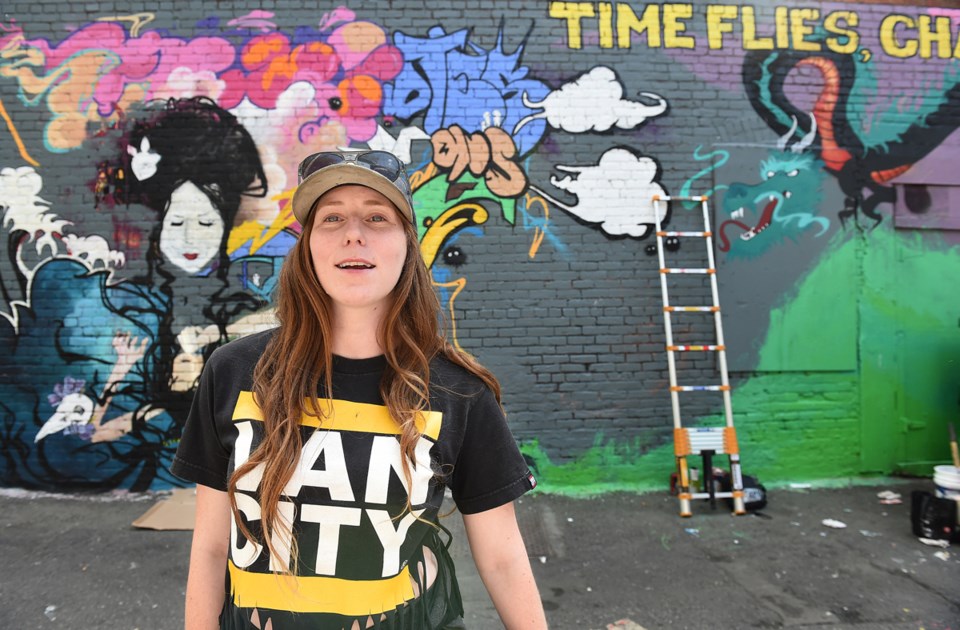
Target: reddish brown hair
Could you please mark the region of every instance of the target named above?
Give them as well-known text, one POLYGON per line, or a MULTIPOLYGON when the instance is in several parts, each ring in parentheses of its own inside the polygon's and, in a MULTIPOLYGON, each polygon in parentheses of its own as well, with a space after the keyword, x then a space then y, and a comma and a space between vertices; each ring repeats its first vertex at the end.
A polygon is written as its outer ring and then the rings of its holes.
MULTIPOLYGON (((294 473, 302 448, 300 420, 305 414, 322 420, 325 415, 318 396, 318 385, 324 382, 327 397, 332 390, 332 360, 331 339, 333 324, 331 297, 323 290, 313 267, 309 237, 316 212, 310 212, 300 238, 288 254, 281 271, 274 303, 279 327, 255 367, 253 392, 264 418, 264 438, 246 462, 237 468, 229 480, 228 492, 234 517, 245 537, 254 538, 239 516, 235 496, 238 479, 264 464, 260 488, 262 542, 275 557, 272 531, 290 532, 293 523, 286 523, 277 508, 284 488, 294 473)), ((378 334, 387 364, 379 390, 389 413, 399 425, 403 472, 408 488, 413 487, 410 467, 420 433, 414 420, 419 412, 429 409, 430 361, 440 354, 483 380, 500 401, 500 385, 491 372, 446 341, 440 329, 440 305, 427 268, 421 256, 415 225, 403 220, 407 246, 406 259, 378 334)), ((296 563, 296 547, 291 552, 296 563)), ((408 495, 407 510, 412 509, 408 495)))

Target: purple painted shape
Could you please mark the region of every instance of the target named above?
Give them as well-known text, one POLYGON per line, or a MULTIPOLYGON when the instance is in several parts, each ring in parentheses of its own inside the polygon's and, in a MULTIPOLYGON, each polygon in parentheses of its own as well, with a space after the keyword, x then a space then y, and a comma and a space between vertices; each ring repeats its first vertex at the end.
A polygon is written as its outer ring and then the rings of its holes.
POLYGON ((894 184, 918 184, 952 186, 960 186, 960 172, 957 168, 957 164, 960 163, 960 128, 949 135, 933 150, 913 165, 904 173, 890 180, 894 184))
POLYGON ((956 167, 960 160, 960 129, 952 133, 935 149, 901 175, 891 180, 897 192, 897 198, 894 209, 894 225, 899 228, 946 230, 960 230, 960 173, 956 167))
POLYGON ((898 228, 905 228, 943 230, 960 230, 960 185, 900 184, 896 184, 897 196, 894 211, 894 225, 898 228))

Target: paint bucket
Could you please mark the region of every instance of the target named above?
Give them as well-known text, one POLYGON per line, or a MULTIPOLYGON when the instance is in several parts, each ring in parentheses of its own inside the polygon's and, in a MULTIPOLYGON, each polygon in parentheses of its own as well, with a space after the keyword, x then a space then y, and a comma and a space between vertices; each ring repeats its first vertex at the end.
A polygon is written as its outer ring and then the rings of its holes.
POLYGON ((951 499, 960 502, 960 469, 952 465, 938 465, 934 467, 934 475, 933 479, 936 490, 935 491, 937 497, 951 499))

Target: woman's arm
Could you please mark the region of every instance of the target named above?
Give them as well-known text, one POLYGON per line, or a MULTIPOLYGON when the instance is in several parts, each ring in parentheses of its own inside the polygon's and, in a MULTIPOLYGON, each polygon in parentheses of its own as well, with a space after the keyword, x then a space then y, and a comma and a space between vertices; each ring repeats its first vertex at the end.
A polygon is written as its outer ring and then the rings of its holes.
POLYGON ((466 531, 472 554, 482 580, 488 591, 502 621, 508 630, 538 630, 547 628, 544 610, 518 526, 513 501, 483 512, 463 516, 466 531))
POLYGON ((231 511, 227 493, 197 484, 196 518, 191 550, 185 609, 185 630, 215 630, 219 628, 219 617, 224 601, 224 589, 230 528, 231 511))

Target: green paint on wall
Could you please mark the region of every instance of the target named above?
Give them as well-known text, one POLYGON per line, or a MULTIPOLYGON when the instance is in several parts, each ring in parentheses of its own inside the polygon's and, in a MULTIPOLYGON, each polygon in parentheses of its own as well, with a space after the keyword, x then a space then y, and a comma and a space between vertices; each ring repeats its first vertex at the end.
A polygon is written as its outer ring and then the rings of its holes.
POLYGON ((881 472, 898 469, 920 474, 931 474, 933 462, 948 461, 947 422, 957 421, 960 390, 960 294, 953 279, 960 277, 960 253, 957 246, 948 244, 934 231, 877 229, 864 260, 864 287, 861 300, 861 373, 862 377, 864 470, 881 472))
MULTIPOLYGON (((864 474, 890 474, 906 459, 934 460, 947 457, 946 421, 957 414, 957 397, 960 392, 960 293, 947 278, 960 278, 960 251, 937 237, 883 226, 862 235, 836 237, 814 268, 797 285, 781 307, 771 312, 771 323, 758 356, 760 366, 782 351, 783 330, 790 329, 790 338, 807 340, 790 346, 789 352, 813 354, 830 350, 851 328, 849 321, 838 321, 834 327, 820 314, 839 311, 833 306, 853 300, 859 308, 859 371, 763 372, 733 384, 732 401, 744 472, 775 488, 794 482, 827 483, 841 479, 847 482, 864 474)), ((664 490, 675 467, 671 441, 648 450, 604 440, 600 433, 592 448, 574 461, 555 465, 536 443, 524 445, 523 452, 535 460, 544 491, 567 494, 591 494, 614 490, 664 490)), ((704 426, 723 425, 724 418, 719 414, 698 420, 704 426)))
MULTIPOLYGON (((807 373, 759 373, 735 385, 732 398, 744 472, 773 485, 856 474, 859 459, 858 380, 854 372, 807 373)), ((593 493, 617 489, 645 490, 666 488, 670 475, 675 469, 672 440, 668 437, 668 443, 643 453, 598 439, 592 448, 572 462, 556 466, 536 445, 527 445, 524 450, 536 463, 546 491, 568 494, 593 493)), ((793 351, 815 353, 847 327, 847 322, 824 330, 821 317, 805 318, 805 314, 856 294, 849 281, 855 274, 835 272, 857 264, 856 242, 839 240, 833 242, 817 267, 802 280, 784 306, 771 314, 771 325, 760 352, 760 362, 773 351, 772 346, 780 342, 781 326, 791 326, 793 339, 806 326, 802 338, 821 341, 792 347, 793 351)), ((722 413, 695 421, 702 426, 721 426, 725 422, 722 413)), ((716 463, 726 468, 726 458, 720 457, 716 463)))
POLYGON ((757 371, 779 373, 778 366, 788 364, 792 366, 843 366, 854 370, 856 365, 856 303, 854 298, 859 280, 859 267, 857 242, 838 232, 827 247, 819 262, 781 301, 782 306, 771 310, 768 330, 760 350, 757 371))
POLYGON ((510 225, 515 225, 517 199, 503 198, 488 190, 485 179, 468 173, 463 174, 456 182, 461 193, 455 197, 450 196, 451 183, 447 181, 447 175, 440 173, 416 189, 413 195, 414 211, 417 218, 418 239, 422 240, 430 224, 435 221, 448 210, 462 204, 475 204, 499 207, 503 217, 510 225))
POLYGON ((563 464, 554 464, 535 440, 521 445, 521 452, 534 461, 539 489, 546 492, 574 496, 586 496, 615 491, 644 491, 668 489, 669 478, 674 469, 673 443, 666 444, 644 451, 636 444, 618 444, 611 440, 605 440, 601 431, 595 436, 594 445, 574 461, 563 464))

